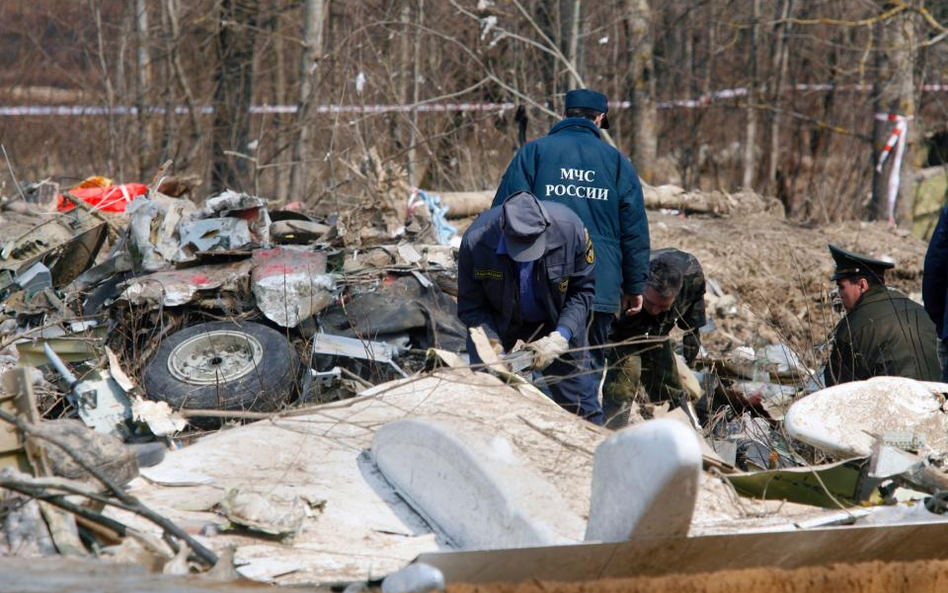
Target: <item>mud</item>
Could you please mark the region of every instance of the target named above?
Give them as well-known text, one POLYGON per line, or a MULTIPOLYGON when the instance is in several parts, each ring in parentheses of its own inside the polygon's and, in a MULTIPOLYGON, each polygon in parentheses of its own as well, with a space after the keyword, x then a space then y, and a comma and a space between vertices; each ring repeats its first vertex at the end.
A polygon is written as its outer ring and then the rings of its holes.
POLYGON ((518 584, 455 585, 447 587, 447 593, 658 593, 666 592, 685 593, 817 593, 821 592, 844 593, 934 593, 948 590, 948 560, 899 563, 878 562, 810 567, 788 570, 764 568, 683 575, 590 581, 571 583, 536 581, 518 584))

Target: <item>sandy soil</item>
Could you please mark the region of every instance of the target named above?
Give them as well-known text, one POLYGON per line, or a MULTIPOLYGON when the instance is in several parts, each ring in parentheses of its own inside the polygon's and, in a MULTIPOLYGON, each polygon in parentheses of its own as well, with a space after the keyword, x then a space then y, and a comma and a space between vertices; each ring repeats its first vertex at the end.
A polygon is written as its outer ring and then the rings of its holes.
POLYGON ((577 583, 535 582, 516 584, 457 585, 447 587, 447 593, 637 593, 816 593, 820 592, 845 593, 933 593, 948 590, 948 561, 919 561, 907 563, 884 563, 880 562, 800 568, 793 570, 769 569, 755 569, 724 571, 691 575, 675 575, 660 577, 602 580, 577 583))

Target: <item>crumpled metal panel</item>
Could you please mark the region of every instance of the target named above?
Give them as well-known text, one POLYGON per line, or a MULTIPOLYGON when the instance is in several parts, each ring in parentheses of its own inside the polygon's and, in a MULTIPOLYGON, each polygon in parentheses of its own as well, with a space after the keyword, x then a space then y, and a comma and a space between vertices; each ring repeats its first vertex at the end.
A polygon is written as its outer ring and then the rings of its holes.
POLYGON ((139 196, 125 209, 129 217, 129 245, 132 252, 141 263, 142 268, 148 271, 156 271, 169 268, 172 263, 194 261, 194 257, 182 251, 178 239, 177 227, 181 221, 190 219, 196 214, 197 208, 189 200, 175 199, 155 193, 152 197, 139 196))
POLYGON ((256 243, 268 248, 270 243, 269 229, 271 222, 266 206, 266 202, 261 198, 243 193, 239 193, 232 190, 228 190, 206 200, 203 214, 203 218, 223 217, 235 217, 247 221, 252 239, 256 243))
POLYGON ((193 301, 201 294, 210 291, 221 292, 225 291, 247 294, 247 279, 253 263, 249 259, 231 263, 199 266, 181 270, 163 271, 135 278, 126 283, 120 297, 135 305, 144 305, 154 308, 180 306, 193 301))
POLYGON ((190 248, 196 251, 201 251, 238 249, 246 246, 252 242, 250 230, 246 219, 226 217, 224 218, 204 219, 185 222, 181 222, 178 229, 181 239, 182 248, 190 248))
POLYGON ((284 327, 295 327, 303 320, 311 317, 325 308, 331 303, 335 286, 334 278, 326 272, 326 253, 284 248, 255 250, 251 259, 255 266, 252 273, 252 290, 258 307, 268 319, 284 327))

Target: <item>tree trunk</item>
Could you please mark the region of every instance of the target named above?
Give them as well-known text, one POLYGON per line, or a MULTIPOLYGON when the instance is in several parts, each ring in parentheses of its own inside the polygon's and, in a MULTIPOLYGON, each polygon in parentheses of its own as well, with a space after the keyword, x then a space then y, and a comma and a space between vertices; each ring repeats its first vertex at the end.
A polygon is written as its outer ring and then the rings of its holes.
POLYGON ((102 21, 100 7, 96 5, 93 12, 96 26, 98 57, 105 89, 108 108, 107 127, 109 146, 107 153, 107 176, 114 176, 118 174, 120 178, 124 175, 121 164, 118 165, 118 170, 116 170, 116 162, 122 160, 117 153, 118 142, 114 108, 115 110, 115 95, 112 80, 106 60, 102 21))
MULTIPOLYGON (((422 38, 422 28, 424 21, 424 0, 417 0, 416 25, 413 46, 413 52, 411 69, 412 75, 411 79, 412 89, 412 105, 417 105, 420 98, 420 90, 419 77, 421 70, 421 54, 420 50, 422 38)), ((421 181, 418 175, 416 144, 418 140, 418 113, 417 108, 413 108, 410 113, 410 123, 408 145, 408 163, 407 172, 410 186, 415 189, 421 181)))
MULTIPOLYGON (((568 16, 564 22, 566 33, 564 36, 564 52, 568 61, 582 77, 584 74, 584 69, 580 63, 580 39, 582 14, 581 7, 581 0, 565 0, 563 14, 568 16)), ((571 90, 579 87, 574 77, 568 75, 566 83, 566 89, 571 90)))
POLYGON ((789 48, 787 42, 790 26, 788 20, 792 12, 793 0, 782 0, 777 23, 774 28, 774 35, 775 41, 772 59, 772 73, 773 79, 771 93, 771 104, 775 109, 771 112, 770 125, 770 146, 768 162, 767 185, 770 192, 777 193, 776 181, 777 167, 780 156, 780 113, 782 88, 788 65, 789 48))
MULTIPOLYGON (((271 82, 273 86, 273 103, 277 105, 285 105, 287 101, 285 64, 285 45, 280 17, 282 10, 282 0, 270 0, 268 11, 269 24, 268 28, 273 49, 273 56, 275 63, 271 71, 271 82)), ((287 203, 289 194, 289 180, 292 172, 277 166, 274 170, 275 191, 278 203, 287 203)), ((277 114, 274 119, 280 129, 284 129, 291 118, 277 114)), ((281 160, 287 160, 284 152, 282 157, 276 156, 281 160)))
POLYGON ((291 171, 290 194, 293 200, 303 200, 307 197, 305 193, 308 186, 308 176, 304 173, 308 170, 311 159, 312 130, 309 118, 311 105, 315 95, 314 81, 316 77, 316 69, 322 54, 324 28, 323 26, 327 0, 304 0, 304 24, 303 31, 304 47, 302 53, 300 67, 300 92, 298 112, 298 123, 299 129, 293 151, 293 163, 291 171))
POLYGON ((145 179, 148 164, 148 149, 152 146, 151 129, 147 124, 145 111, 146 107, 145 97, 151 83, 151 60, 149 50, 148 33, 148 13, 145 0, 136 0, 134 21, 135 29, 135 46, 137 57, 135 64, 134 89, 134 98, 137 112, 136 116, 137 132, 137 175, 139 179, 145 179))
POLYGON ((653 43, 650 24, 651 18, 648 0, 625 0, 625 14, 627 25, 628 61, 630 66, 628 78, 628 92, 633 120, 633 142, 630 152, 640 177, 648 183, 653 183, 657 148, 657 111, 655 99, 655 83, 653 57, 653 43))
POLYGON ((252 96, 252 69, 258 0, 221 0, 217 49, 218 61, 214 75, 215 82, 214 101, 215 111, 212 144, 211 188, 214 193, 228 188, 241 189, 247 180, 248 162, 246 158, 225 153, 232 152, 243 154, 248 144, 250 132, 250 108, 252 96))
POLYGON ((746 122, 743 161, 742 189, 752 189, 754 181, 755 167, 755 153, 757 138, 757 131, 758 117, 757 104, 759 100, 759 83, 760 79, 758 54, 758 44, 760 9, 760 0, 753 0, 752 5, 753 14, 752 15, 753 23, 751 28, 749 76, 750 80, 746 111, 746 122))
MULTIPOLYGON (((872 159, 873 172, 872 199, 868 215, 871 219, 884 220, 911 228, 913 207, 914 187, 911 154, 914 143, 913 133, 916 127, 913 120, 916 108, 913 76, 916 56, 916 18, 914 13, 907 11, 899 14, 886 23, 877 25, 879 35, 874 86, 874 112, 875 120, 872 159), (886 142, 898 122, 883 118, 887 114, 907 118, 904 131, 906 143, 900 169, 897 199, 894 209, 890 213, 889 198, 889 186, 893 167, 899 167, 897 147, 893 147, 880 173, 876 167, 886 142)), ((891 8, 887 3, 882 10, 891 8)))

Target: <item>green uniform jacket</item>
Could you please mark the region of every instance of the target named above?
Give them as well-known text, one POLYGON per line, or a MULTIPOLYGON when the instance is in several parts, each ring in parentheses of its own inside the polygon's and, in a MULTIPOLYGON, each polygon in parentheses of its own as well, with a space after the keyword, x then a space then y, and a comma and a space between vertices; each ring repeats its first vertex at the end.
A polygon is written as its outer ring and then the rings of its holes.
POLYGON ((872 286, 838 324, 835 333, 833 348, 825 372, 825 382, 827 386, 879 376, 896 376, 928 381, 940 381, 941 375, 937 352, 937 336, 934 324, 922 307, 900 292, 883 286, 872 286))

